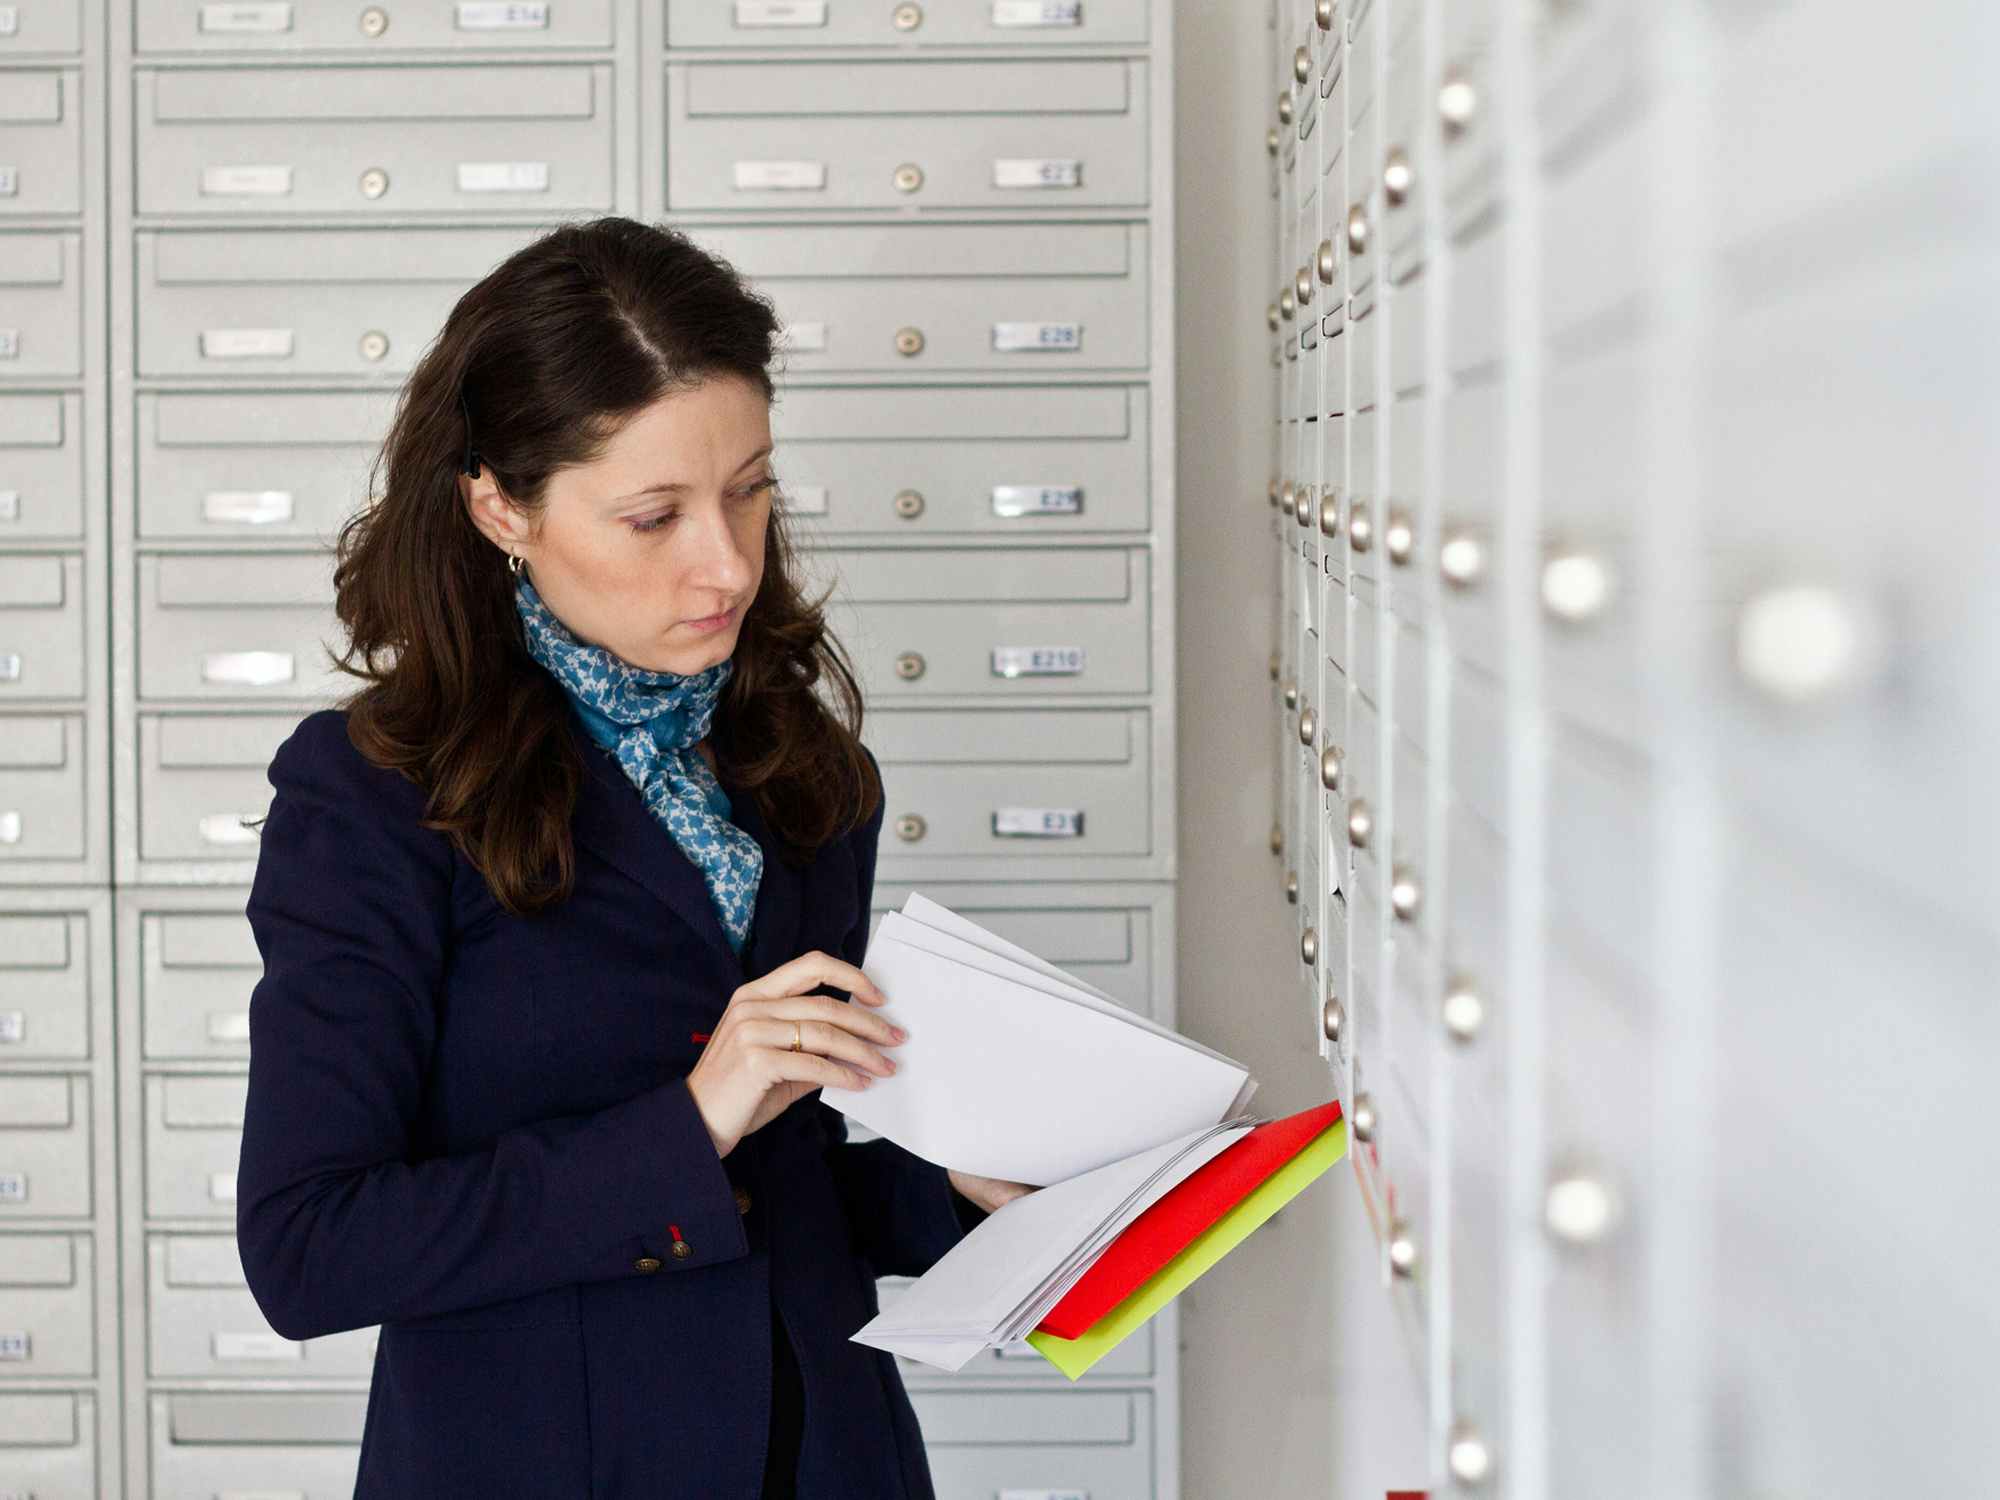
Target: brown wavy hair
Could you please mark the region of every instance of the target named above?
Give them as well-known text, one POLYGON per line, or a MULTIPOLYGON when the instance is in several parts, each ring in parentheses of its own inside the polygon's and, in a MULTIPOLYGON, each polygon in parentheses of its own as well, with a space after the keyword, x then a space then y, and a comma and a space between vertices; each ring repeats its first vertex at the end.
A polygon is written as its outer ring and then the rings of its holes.
MULTIPOLYGON (((771 369, 779 324, 770 301, 751 291, 731 266, 671 228, 610 216, 560 227, 517 250, 461 296, 408 378, 370 473, 368 504, 342 525, 335 552, 336 613, 350 640, 334 665, 367 683, 344 702, 350 740, 371 763, 397 771, 429 792, 424 826, 449 834, 506 910, 520 916, 568 899, 576 875, 570 822, 585 770, 570 732, 566 691, 527 651, 504 555, 472 524, 456 481, 469 440, 515 507, 538 514, 555 471, 597 459, 619 426, 657 399, 717 377, 741 377, 777 399, 771 369)), ((808 600, 799 586, 784 510, 772 506, 760 588, 744 619, 709 737, 723 782, 755 801, 794 864, 870 818, 882 799, 880 779, 861 743, 862 699, 850 660, 825 623, 826 595, 808 600)))

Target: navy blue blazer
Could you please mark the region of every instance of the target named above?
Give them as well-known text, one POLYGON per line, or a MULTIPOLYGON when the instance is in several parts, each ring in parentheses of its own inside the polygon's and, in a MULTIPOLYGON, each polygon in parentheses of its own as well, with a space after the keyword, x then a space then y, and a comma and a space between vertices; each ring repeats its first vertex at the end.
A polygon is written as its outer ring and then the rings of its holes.
POLYGON ((237 1240, 250 1291, 274 1331, 297 1340, 380 1324, 355 1494, 373 1500, 533 1495, 558 1500, 758 1500, 770 1417, 773 1304, 796 1347, 805 1394, 799 1500, 934 1500, 919 1426, 892 1356, 848 1338, 877 1312, 876 1275, 922 1275, 979 1217, 936 1166, 883 1139, 848 1142, 844 1118, 812 1092, 719 1158, 684 1081, 736 987, 813 948, 861 962, 882 816, 790 869, 750 796, 734 796, 734 816, 767 854, 744 958, 731 951, 700 876, 614 763, 571 726, 588 770, 573 819, 578 873, 572 900, 529 918, 507 915, 447 837, 420 827, 424 793, 353 749, 342 710, 306 716, 268 770, 274 793, 246 911, 265 965, 250 1002, 251 1059, 238 1180, 237 1240))

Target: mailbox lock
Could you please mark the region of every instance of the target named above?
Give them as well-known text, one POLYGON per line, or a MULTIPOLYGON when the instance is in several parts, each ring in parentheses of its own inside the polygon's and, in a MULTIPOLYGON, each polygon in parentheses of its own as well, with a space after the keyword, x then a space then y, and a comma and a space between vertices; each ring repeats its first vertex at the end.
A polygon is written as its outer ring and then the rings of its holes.
POLYGON ((923 838, 927 830, 926 820, 921 815, 908 814, 899 816, 895 821, 894 826, 897 837, 904 842, 917 842, 923 838))
POLYGON ((893 174, 893 183, 897 191, 908 194, 915 191, 923 185, 924 175, 920 167, 912 163, 905 163, 897 166, 893 174))
POLYGON ((901 519, 912 520, 922 515, 925 509, 925 500, 921 493, 907 489, 897 493, 893 501, 894 512, 901 519))
POLYGON ((911 356, 921 352, 925 344, 924 336, 920 330, 912 326, 906 326, 898 329, 895 335, 895 347, 898 353, 907 356, 911 356))
POLYGON ((364 36, 371 38, 379 37, 388 29, 390 18, 388 12, 380 6, 370 5, 361 11, 358 18, 359 28, 364 36))
POLYGON ((895 669, 897 677, 907 681, 919 678, 924 674, 926 667, 925 658, 918 652, 906 652, 898 655, 895 661, 895 669))
POLYGON ((1323 786, 1326 790, 1335 791, 1339 789, 1342 765, 1342 749, 1338 746, 1330 745, 1321 752, 1319 774, 1323 786))
POLYGON ((386 356, 391 342, 386 334, 378 330, 370 330, 363 335, 359 342, 359 350, 363 357, 372 362, 378 362, 386 356))
POLYGON ((1287 871, 1285 883, 1285 892, 1288 903, 1297 904, 1299 893, 1299 881, 1296 872, 1287 871))
POLYGON ((908 32, 916 29, 922 24, 923 14, 921 6, 913 3, 906 3, 897 5, 893 13, 893 23, 897 30, 908 32))
POLYGON ((363 196, 369 199, 378 199, 384 196, 389 186, 389 177, 386 171, 378 167, 371 167, 362 173, 359 180, 359 187, 363 196))

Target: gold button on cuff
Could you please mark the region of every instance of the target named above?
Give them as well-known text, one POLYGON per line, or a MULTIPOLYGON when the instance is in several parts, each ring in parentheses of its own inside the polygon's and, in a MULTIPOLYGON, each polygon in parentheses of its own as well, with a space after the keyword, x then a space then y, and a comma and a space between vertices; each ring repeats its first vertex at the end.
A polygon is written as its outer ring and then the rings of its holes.
POLYGON ((745 1188, 739 1186, 734 1189, 734 1197, 739 1215, 747 1215, 752 1201, 749 1191, 745 1188))
POLYGON ((672 1247, 672 1252, 677 1259, 685 1259, 693 1254, 692 1246, 684 1240, 676 1240, 672 1247))
POLYGON ((643 1273, 652 1273, 658 1271, 663 1263, 659 1259, 649 1256, 644 1256, 635 1261, 634 1269, 643 1273))

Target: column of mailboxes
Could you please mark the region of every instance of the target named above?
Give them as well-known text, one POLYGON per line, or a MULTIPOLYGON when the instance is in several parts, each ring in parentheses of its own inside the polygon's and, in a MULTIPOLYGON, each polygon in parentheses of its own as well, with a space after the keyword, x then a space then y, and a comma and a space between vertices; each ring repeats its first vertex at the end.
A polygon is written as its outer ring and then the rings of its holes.
MULTIPOLYGON (((351 685, 328 669, 330 536, 358 502, 399 382, 461 289, 550 219, 616 211, 681 223, 772 295, 787 326, 786 379, 772 428, 813 571, 842 578, 835 625, 856 654, 891 803, 875 906, 889 909, 918 881, 981 920, 1170 1022, 1173 852, 1171 382, 1166 5, 992 2, 967 12, 809 4, 482 0, 335 10, 266 1, 128 0, 113 6, 109 127, 134 153, 110 162, 112 561, 98 560, 119 651, 73 692, 112 692, 116 799, 74 713, 35 720, 35 753, 93 774, 97 861, 109 843, 116 893, 118 1177, 108 1124, 94 1136, 104 1170, 50 1172, 51 1186, 118 1185, 124 1286, 96 1300, 107 1351, 123 1350, 125 1452, 69 1419, 29 1459, 45 1488, 94 1460, 101 1492, 185 1496, 251 1484, 338 1492, 351 1481, 376 1330, 293 1343, 266 1328, 244 1283, 232 1236, 250 991, 261 965, 242 911, 271 755, 299 718, 351 685)), ((967 1383, 906 1363, 943 1494, 1026 1486, 1174 1495, 1178 1351, 1168 1315, 1071 1390, 1036 1360, 996 1354, 967 1383)), ((71 1078, 70 1119, 94 1097, 108 1123, 115 1080, 71 1078)), ((68 939, 110 944, 102 909, 68 939)))
POLYGON ((1455 592, 1476 582, 1491 544, 1483 525, 1497 479, 1490 436, 1498 403, 1497 158, 1474 125, 1489 49, 1486 7, 1443 7, 1435 56, 1428 55, 1423 5, 1382 0, 1286 2, 1278 9, 1282 85, 1268 134, 1280 218, 1278 294, 1266 312, 1279 379, 1277 457, 1267 494, 1279 547, 1279 636, 1271 656, 1278 723, 1278 812, 1270 835, 1295 923, 1311 1025, 1351 1124, 1354 1176, 1379 1240, 1380 1272, 1417 1377, 1412 1387, 1438 1460, 1429 1475, 1473 1488, 1487 1480, 1500 1413, 1493 1372, 1500 1345, 1492 1293, 1497 1269, 1497 1050, 1483 1031, 1498 975, 1499 745, 1482 764, 1464 754, 1490 727, 1459 715, 1447 750, 1445 705, 1497 702, 1501 670, 1490 591, 1455 592), (1433 1170, 1452 1173, 1450 1223, 1433 1223, 1433 1170), (1450 1265, 1455 1297, 1444 1297, 1433 1271, 1450 1265), (1450 1402, 1431 1399, 1448 1363, 1450 1402))
POLYGON ((101 100, 106 46, 100 17, 77 5, 0 3, 0 1494, 97 1495, 102 1453, 116 1459, 117 1371, 116 1276, 115 1109, 107 746, 104 301, 107 225, 99 196, 106 141, 101 100))

